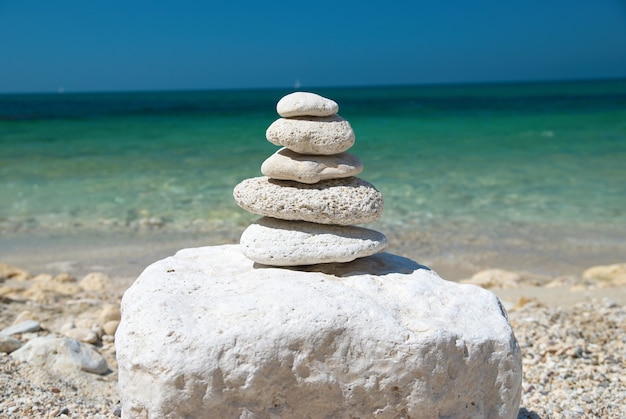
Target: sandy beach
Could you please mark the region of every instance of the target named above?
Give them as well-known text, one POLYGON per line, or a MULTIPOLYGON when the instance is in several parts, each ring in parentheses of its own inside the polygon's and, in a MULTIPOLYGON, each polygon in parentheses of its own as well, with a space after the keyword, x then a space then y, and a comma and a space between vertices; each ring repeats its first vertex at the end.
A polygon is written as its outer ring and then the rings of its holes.
MULTIPOLYGON (((23 343, 40 336, 76 336, 103 356, 108 366, 107 374, 97 374, 81 371, 58 371, 33 362, 22 362, 13 358, 6 347, 0 352, 0 416, 5 417, 116 417, 120 415, 116 370, 114 331, 102 318, 118 307, 123 293, 145 267, 156 260, 172 254, 179 248, 206 245, 208 240, 202 236, 192 238, 174 234, 135 238, 102 235, 98 243, 86 238, 52 237, 35 242, 15 240, 3 248, 4 265, 0 265, 0 330, 32 319, 40 328, 10 336, 23 343)), ((489 288, 499 296, 508 311, 510 321, 523 352, 524 382, 519 418, 584 417, 624 417, 626 346, 626 265, 616 265, 603 271, 610 274, 593 278, 581 268, 578 273, 566 272, 560 275, 547 275, 531 271, 499 269, 495 266, 468 274, 473 264, 453 266, 450 260, 432 258, 442 270, 456 274, 455 280, 489 288)))

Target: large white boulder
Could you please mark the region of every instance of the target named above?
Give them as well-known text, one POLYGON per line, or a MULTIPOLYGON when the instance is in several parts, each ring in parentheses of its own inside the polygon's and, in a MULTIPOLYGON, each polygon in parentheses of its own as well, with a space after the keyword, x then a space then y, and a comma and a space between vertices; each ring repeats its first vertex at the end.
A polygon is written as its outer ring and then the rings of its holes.
POLYGON ((259 267, 243 256, 237 244, 183 250, 148 267, 127 291, 122 299, 122 320, 116 335, 119 381, 123 417, 176 418, 230 417, 235 418, 413 417, 422 418, 451 417, 493 417, 516 418, 521 390, 521 353, 497 296, 479 287, 448 282, 410 259, 384 253, 347 263, 314 265, 305 270, 259 267))

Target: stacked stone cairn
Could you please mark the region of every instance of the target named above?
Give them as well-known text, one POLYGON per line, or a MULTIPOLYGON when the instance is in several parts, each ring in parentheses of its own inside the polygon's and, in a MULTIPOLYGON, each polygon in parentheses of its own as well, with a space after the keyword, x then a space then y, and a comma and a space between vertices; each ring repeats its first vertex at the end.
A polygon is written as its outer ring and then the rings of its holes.
POLYGON ((382 233, 355 225, 376 221, 381 217, 383 209, 383 196, 372 184, 355 176, 362 171, 363 165, 359 158, 345 151, 354 145, 355 135, 350 123, 338 115, 338 106, 336 102, 313 93, 297 92, 284 97, 277 103, 277 112, 281 117, 270 125, 265 135, 269 142, 282 147, 262 164, 261 171, 264 176, 244 180, 234 188, 234 198, 238 205, 246 211, 263 216, 244 231, 240 240, 240 247, 246 257, 261 264, 275 266, 292 266, 351 261, 380 252, 387 246, 387 239, 382 233))

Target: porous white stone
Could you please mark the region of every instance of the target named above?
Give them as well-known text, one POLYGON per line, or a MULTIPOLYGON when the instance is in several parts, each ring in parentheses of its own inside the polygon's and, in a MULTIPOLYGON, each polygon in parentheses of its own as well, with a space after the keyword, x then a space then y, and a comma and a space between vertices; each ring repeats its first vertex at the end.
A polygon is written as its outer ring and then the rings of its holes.
POLYGON ((243 255, 237 244, 183 250, 148 267, 126 292, 122 301, 122 320, 116 334, 119 386, 123 417, 286 417, 290 418, 357 417, 484 417, 515 418, 518 412, 522 375, 520 350, 496 295, 479 287, 448 282, 410 259, 383 253, 342 264, 326 264, 294 269, 258 267, 243 255))
POLYGON ((54 369, 61 372, 65 371, 70 372, 77 370, 98 374, 104 374, 109 372, 108 366, 105 359, 92 347, 77 340, 70 338, 59 338, 52 336, 36 337, 28 342, 19 349, 11 353, 11 356, 20 361, 29 363, 31 365, 54 369))
POLYGON ((360 159, 354 155, 346 152, 332 155, 306 155, 295 152, 286 148, 282 148, 264 161, 261 167, 261 172, 266 176, 273 179, 286 180, 292 180, 309 184, 318 182, 322 180, 354 176, 360 173, 363 169, 363 165, 360 159))
POLYGON ((263 264, 277 266, 291 266, 338 262, 348 262, 358 258, 372 255, 385 249, 388 243, 385 235, 377 231, 360 227, 317 224, 301 221, 289 221, 264 217, 251 224, 243 233, 240 240, 241 249, 245 256, 254 261, 263 264))
POLYGON ((336 114, 339 108, 336 102, 330 99, 326 98, 314 93, 306 92, 295 92, 281 98, 277 104, 277 111, 280 116, 285 117, 308 116, 328 116, 336 114))
POLYGON ((255 177, 243 181, 234 188, 233 195, 236 202, 243 209, 255 214, 287 220, 301 220, 315 223, 344 225, 359 224, 375 221, 381 217, 384 205, 382 195, 372 184, 356 177, 326 180, 313 184, 305 184, 293 181, 268 179, 268 177, 255 177))
POLYGON ((266 137, 268 141, 276 145, 283 146, 302 154, 319 154, 323 155, 336 154, 346 151, 354 144, 355 134, 349 122, 338 115, 326 117, 305 117, 281 118, 272 123, 266 130, 266 137))

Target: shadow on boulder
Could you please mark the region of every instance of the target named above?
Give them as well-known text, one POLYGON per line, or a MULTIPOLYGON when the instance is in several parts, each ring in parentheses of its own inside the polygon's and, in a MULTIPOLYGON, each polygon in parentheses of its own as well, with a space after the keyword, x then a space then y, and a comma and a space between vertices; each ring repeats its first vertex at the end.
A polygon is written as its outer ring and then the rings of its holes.
POLYGON ((389 253, 384 252, 370 256, 361 258, 350 262, 342 263, 333 263, 309 265, 304 266, 282 267, 278 268, 271 266, 255 263, 253 268, 258 269, 274 268, 277 269, 286 269, 305 272, 318 272, 339 277, 346 277, 365 274, 380 276, 394 273, 399 274, 411 274, 419 269, 429 270, 431 269, 408 258, 389 253))

